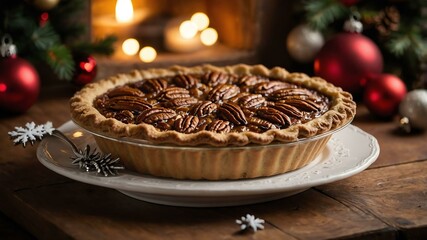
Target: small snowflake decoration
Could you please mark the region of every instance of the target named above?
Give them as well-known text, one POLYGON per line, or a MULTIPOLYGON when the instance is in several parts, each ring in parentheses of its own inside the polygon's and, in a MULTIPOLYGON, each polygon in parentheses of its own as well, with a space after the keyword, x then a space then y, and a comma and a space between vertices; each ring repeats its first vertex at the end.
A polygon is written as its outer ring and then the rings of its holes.
POLYGON ((9 136, 15 140, 12 141, 16 144, 22 144, 24 148, 28 142, 30 142, 32 146, 36 140, 40 140, 47 134, 52 135, 53 131, 56 129, 52 127, 52 123, 50 122, 41 125, 37 125, 33 122, 29 122, 31 123, 26 123, 25 128, 23 127, 15 127, 15 131, 12 131, 8 132, 9 136))
POLYGON ((253 228, 251 229, 255 232, 259 229, 264 229, 263 223, 265 223, 264 219, 257 218, 256 219, 254 215, 246 214, 246 216, 242 216, 241 219, 237 219, 236 222, 236 223, 241 225, 241 230, 245 230, 249 228, 253 228))

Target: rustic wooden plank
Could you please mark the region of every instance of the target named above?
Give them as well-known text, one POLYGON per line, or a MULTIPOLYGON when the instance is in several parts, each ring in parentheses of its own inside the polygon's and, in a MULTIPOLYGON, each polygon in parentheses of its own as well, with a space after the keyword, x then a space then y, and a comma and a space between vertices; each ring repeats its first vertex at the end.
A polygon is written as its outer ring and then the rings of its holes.
MULTIPOLYGON (((33 234, 42 239, 46 237, 46 233, 38 231, 49 229, 53 230, 51 234, 47 234, 48 238, 59 239, 65 236, 76 239, 166 239, 237 239, 251 237, 251 234, 239 234, 239 226, 234 222, 240 215, 231 216, 227 213, 227 209, 197 208, 172 207, 152 204, 132 199, 114 190, 74 182, 65 184, 53 185, 31 189, 26 189, 15 193, 17 198, 29 206, 24 205, 15 210, 23 215, 30 209, 40 218, 48 222, 38 229, 31 229, 33 234), (55 231, 61 229, 60 233, 55 231)), ((295 239, 267 223, 266 229, 255 234, 257 239, 295 239)), ((25 226, 33 224, 34 218, 20 222, 25 226)))
POLYGON ((35 238, 16 223, 12 221, 8 217, 3 214, 0 213, 0 239, 4 239, 25 240, 30 240, 35 239, 35 238))
POLYGON ((266 219, 271 224, 285 232, 299 239, 338 239, 352 238, 357 236, 363 239, 394 239, 397 233, 389 226, 371 214, 361 211, 356 207, 351 207, 337 203, 337 201, 314 190, 309 190, 294 196, 264 204, 251 205, 240 207, 234 211, 242 212, 246 211, 266 219))
MULTIPOLYGON (((238 234, 238 227, 233 221, 239 217, 249 213, 266 220, 266 229, 257 233, 255 237, 265 239, 328 239, 361 236, 365 239, 390 239, 396 236, 394 230, 373 216, 360 210, 356 207, 351 208, 340 203, 313 190, 310 190, 292 197, 261 204, 224 208, 184 208, 164 206, 137 201, 112 190, 79 183, 67 183, 22 190, 15 193, 17 198, 24 203, 17 211, 24 214, 29 210, 25 208, 25 203, 40 218, 48 222, 40 229, 53 229, 53 237, 57 236, 56 230, 60 229, 62 234, 72 238, 83 239, 99 238, 104 239, 115 239, 120 238, 135 239, 144 236, 151 239, 161 239, 167 236, 174 239, 212 239, 225 238, 236 239, 249 234, 238 234)), ((24 221, 20 220, 23 225, 31 224, 34 220, 24 221)), ((33 229, 32 233, 39 237, 38 229, 33 229)))
POLYGON ((427 239, 427 176, 425 172, 427 168, 427 160, 418 162, 367 170, 348 179, 322 186, 318 188, 324 193, 352 208, 355 207, 368 214, 371 214, 382 220, 389 225, 394 227, 400 231, 400 234, 408 239, 427 239))
POLYGON ((370 114, 365 106, 361 105, 357 109, 357 114, 353 122, 353 124, 359 127, 377 138, 380 146, 381 152, 379 157, 375 163, 370 167, 375 167, 388 166, 401 163, 405 163, 427 159, 427 148, 424 143, 427 141, 427 132, 421 132, 405 135, 399 134, 397 119, 388 120, 388 121, 379 119, 370 114))

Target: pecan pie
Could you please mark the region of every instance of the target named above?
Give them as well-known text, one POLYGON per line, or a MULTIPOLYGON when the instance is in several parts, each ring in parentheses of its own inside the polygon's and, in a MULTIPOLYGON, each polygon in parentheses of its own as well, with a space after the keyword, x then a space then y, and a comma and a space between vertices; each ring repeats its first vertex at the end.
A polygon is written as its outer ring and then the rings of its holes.
POLYGON ((93 133, 101 150, 117 155, 121 158, 127 168, 142 173, 158 176, 185 179, 236 179, 269 176, 297 169, 306 165, 318 156, 334 131, 350 123, 355 113, 356 106, 350 94, 319 78, 313 78, 301 73, 288 73, 285 69, 277 67, 270 69, 260 65, 251 66, 241 64, 227 67, 217 67, 210 65, 187 67, 176 66, 165 69, 136 70, 131 73, 118 75, 86 86, 73 97, 70 102, 72 118, 78 124, 93 133))

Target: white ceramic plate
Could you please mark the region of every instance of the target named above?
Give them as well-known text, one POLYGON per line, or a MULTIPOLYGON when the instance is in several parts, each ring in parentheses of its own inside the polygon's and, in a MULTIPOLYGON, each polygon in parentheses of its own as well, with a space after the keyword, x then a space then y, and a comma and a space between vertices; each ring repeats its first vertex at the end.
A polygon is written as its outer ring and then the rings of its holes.
MULTIPOLYGON (((325 149, 317 159, 307 166, 295 171, 271 177, 245 180, 211 181, 176 180, 143 175, 122 170, 118 176, 105 177, 92 173, 85 172, 72 165, 70 158, 73 154, 70 148, 58 138, 49 136, 43 139, 37 150, 37 157, 42 164, 53 171, 69 178, 86 183, 114 189, 134 198, 154 203, 177 206, 206 207, 232 206, 263 202, 281 198, 296 194, 309 188, 347 178, 364 170, 376 160, 380 151, 377 139, 351 124, 342 130, 334 134, 325 149)), ((90 134, 70 121, 57 128, 68 136, 78 146, 83 149, 88 144, 96 148, 96 143, 90 134)))

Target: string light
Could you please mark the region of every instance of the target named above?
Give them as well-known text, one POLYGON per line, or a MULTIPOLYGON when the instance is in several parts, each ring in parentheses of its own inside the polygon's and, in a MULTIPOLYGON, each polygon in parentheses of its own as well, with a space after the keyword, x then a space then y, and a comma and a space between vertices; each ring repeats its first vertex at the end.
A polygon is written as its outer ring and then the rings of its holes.
POLYGON ((122 47, 123 52, 127 55, 132 56, 137 54, 139 50, 140 46, 139 42, 135 39, 134 38, 130 38, 128 39, 127 39, 123 42, 122 47))
POLYGON ((198 31, 197 26, 194 22, 187 20, 183 22, 182 22, 179 27, 179 31, 181 36, 186 39, 190 39, 192 38, 196 35, 198 31))
POLYGON ((156 51, 153 47, 147 46, 140 50, 139 55, 140 59, 144 62, 150 62, 154 61, 157 56, 157 52, 156 51))
POLYGON ((197 29, 200 31, 206 29, 209 25, 210 21, 208 17, 205 13, 199 12, 197 12, 192 15, 191 20, 193 22, 197 25, 197 29))
POLYGON ((216 43, 218 38, 218 34, 216 30, 212 28, 208 28, 202 31, 200 36, 201 40, 202 43, 207 46, 211 46, 215 44, 216 43))

